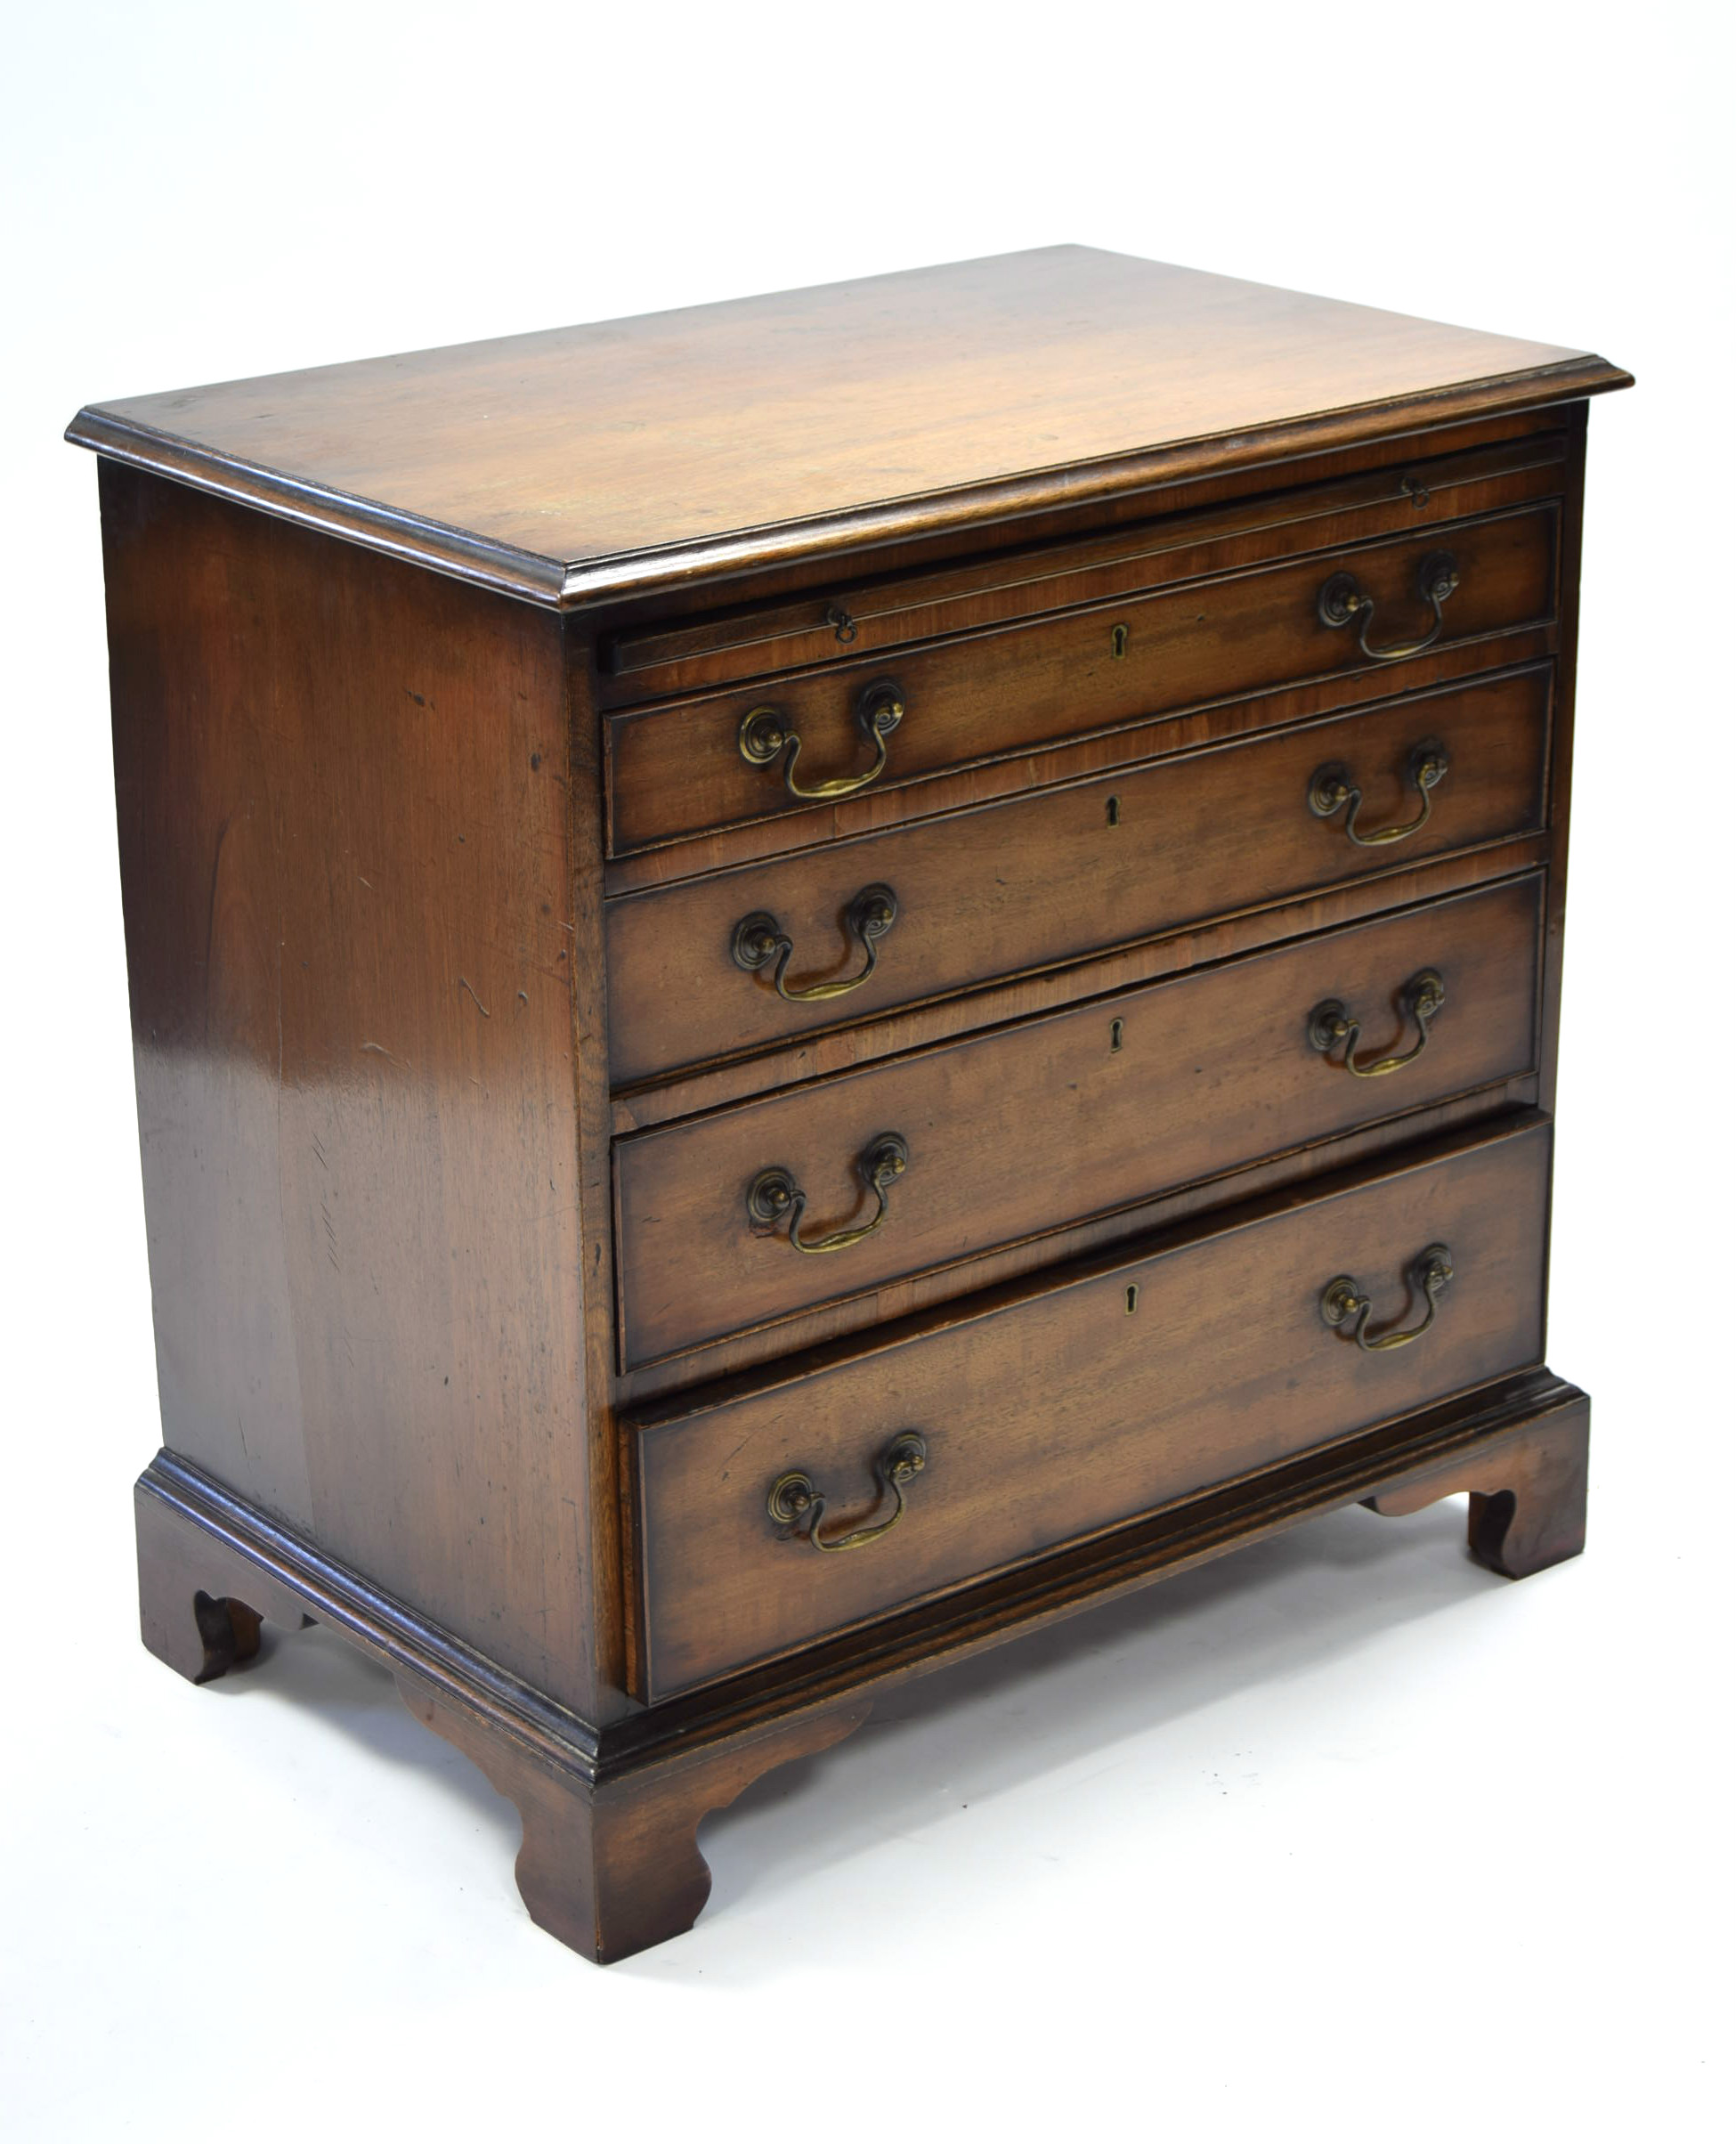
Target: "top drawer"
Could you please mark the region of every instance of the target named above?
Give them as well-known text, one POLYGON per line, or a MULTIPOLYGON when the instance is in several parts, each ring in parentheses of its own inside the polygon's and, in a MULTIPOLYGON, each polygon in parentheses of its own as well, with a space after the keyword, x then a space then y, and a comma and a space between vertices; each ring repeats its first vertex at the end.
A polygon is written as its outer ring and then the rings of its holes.
POLYGON ((1074 605, 1385 534, 1397 534, 1562 495, 1568 439, 1562 431, 1523 432, 1515 425, 1500 443, 1350 473, 1314 468, 1313 480, 1213 504, 1188 506, 1185 486, 1171 511, 1101 532, 848 581, 776 602, 706 612, 692 619, 622 629, 605 638, 599 651, 598 697, 607 710, 637 706, 832 662, 854 661, 916 641, 1020 621, 1074 605))
POLYGON ((807 824, 790 829, 792 846, 828 837, 838 801, 1202 704, 1400 664, 1411 654, 1550 621, 1555 607, 1556 507, 1550 502, 1326 549, 1130 595, 1107 594, 1086 576, 1092 599, 1026 621, 877 652, 871 656, 609 717, 607 773, 610 851, 618 856, 756 820, 807 813, 807 824))

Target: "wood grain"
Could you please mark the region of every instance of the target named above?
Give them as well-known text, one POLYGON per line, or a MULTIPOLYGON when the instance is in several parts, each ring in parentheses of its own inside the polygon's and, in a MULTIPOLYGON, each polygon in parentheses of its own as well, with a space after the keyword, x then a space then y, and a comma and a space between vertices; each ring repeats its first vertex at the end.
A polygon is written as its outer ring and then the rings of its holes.
POLYGON ((945 634, 1007 623, 1075 604, 1131 594, 1232 568, 1391 534, 1404 534, 1562 494, 1569 435, 1558 426, 1454 454, 1426 456, 1322 483, 1293 484, 1059 543, 991 551, 986 556, 914 573, 881 573, 762 607, 736 605, 694 620, 666 621, 604 637, 599 648, 599 700, 611 708, 687 694, 789 670, 849 660, 945 634))
POLYGON ((1467 1540, 1471 1555, 1489 1568, 1513 1580, 1529 1576, 1582 1554, 1586 1539, 1589 1455, 1590 1401, 1583 1393, 1542 1425, 1494 1450, 1464 1454, 1366 1499, 1369 1508, 1385 1516, 1404 1516, 1452 1494, 1469 1492, 1467 1540))
POLYGON ((891 789, 870 788, 822 812, 816 809, 736 824, 724 830, 608 859, 603 874, 611 898, 889 829, 911 820, 973 808, 1048 786, 1383 702, 1398 689, 1412 698, 1488 674, 1551 659, 1561 646, 1557 624, 1545 621, 1497 637, 1436 646, 1399 666, 1373 665, 1266 693, 1214 702, 941 773, 891 789))
POLYGON ((81 411, 69 435, 103 451, 547 603, 575 602, 855 543, 882 541, 1085 497, 1106 499, 1188 468, 1224 467, 1444 419, 1554 403, 1627 383, 1626 374, 1584 353, 1465 330, 1086 248, 1064 247, 743 301, 115 402, 81 411))
POLYGON ((1361 653, 1355 633, 1323 626, 1316 610, 1320 589, 1334 572, 1352 570, 1379 608, 1375 646, 1412 641, 1432 621, 1416 587, 1424 559, 1446 548, 1461 574, 1437 640, 1450 646, 1553 617, 1555 509, 1540 508, 1237 573, 965 638, 611 719, 606 771, 612 855, 758 818, 808 819, 825 832, 831 808, 791 797, 779 762, 755 767, 737 749, 742 718, 764 705, 802 740, 797 776, 803 785, 867 773, 874 760, 859 719, 863 698, 884 683, 895 689, 904 710, 876 787, 887 791, 950 769, 1133 723, 1194 705, 1357 671, 1401 672, 1361 653), (1118 657, 1115 628, 1128 636, 1118 657))
POLYGON ((137 1504, 161 1503, 174 1536, 141 1553, 142 1606, 150 1596, 147 1628, 183 1615, 188 1587, 212 1581, 241 1603, 268 1604, 271 1617, 290 1630, 309 1618, 452 1706, 474 1710, 491 1734, 588 1783, 628 1785, 639 1770, 685 1752, 694 1755, 781 1721, 823 1714, 1061 1619, 1327 1510, 1426 1486, 1430 1500, 1465 1486, 1474 1470, 1493 1484, 1506 1477, 1504 1453, 1522 1441, 1543 1440, 1586 1405, 1585 1394, 1539 1367, 1392 1422, 1008 1571, 950 1597, 943 1617, 921 1607, 864 1626, 799 1655, 665 1701, 594 1730, 391 1599, 187 1464, 158 1451, 137 1482, 137 1504))
POLYGON ((452 1704, 412 1677, 399 1677, 401 1693, 413 1715, 466 1753, 520 1812, 523 1836, 514 1873, 530 1918, 556 1938, 596 1963, 614 1963, 691 1929, 710 1896, 712 1877, 696 1840, 704 1815, 730 1804, 757 1778, 778 1766, 821 1753, 854 1731, 869 1714, 867 1701, 807 1714, 640 1768, 630 1779, 592 1783, 540 1759, 490 1730, 473 1710, 452 1704))
POLYGON ((308 1622, 303 1598, 288 1586, 209 1532, 196 1527, 142 1482, 135 1489, 134 1499, 142 1639, 147 1650, 189 1682, 203 1685, 251 1662, 260 1653, 262 1623, 267 1620, 289 1631, 308 1622))
MULTIPOLYGON (((904 538, 784 555, 776 542, 763 561, 744 563, 724 578, 701 576, 602 597, 580 613, 602 649, 596 690, 602 703, 630 704, 646 696, 641 672, 612 673, 613 647, 642 635, 679 635, 691 624, 705 629, 741 613, 759 619, 787 610, 813 622, 815 596, 896 586, 905 579, 926 582, 945 570, 992 575, 1002 556, 1024 557, 1049 548, 1097 548, 1118 556, 1129 532, 1141 548, 1164 522, 1215 507, 1257 508, 1350 480, 1389 486, 1426 461, 1454 459, 1523 442, 1538 443, 1570 426, 1584 402, 1550 402, 1439 422, 1420 415, 1413 428, 1377 431, 1359 443, 1353 427, 1334 425, 1332 444, 1292 452, 1276 444, 1266 459, 1249 460, 1233 443, 1216 443, 1221 464, 1197 474, 1160 475, 1137 487, 1102 497, 1059 489, 1051 503, 1022 510, 1010 519, 969 520, 944 502, 929 501, 940 518, 904 538)), ((1416 507, 1413 491, 1411 510, 1426 519, 1433 506, 1416 507)))
POLYGON ((559 621, 135 473, 105 467, 102 483, 121 868, 164 1442, 552 1693, 583 1707, 592 1698, 574 1080, 568 735, 559 621))
POLYGON ((349 1642, 391 1669, 414 1716, 461 1747, 519 1809, 524 1831, 515 1872, 528 1910, 539 1925, 585 1956, 607 1963, 686 1929, 705 1902, 710 1878, 694 1839, 697 1821, 771 1766, 828 1749, 860 1725, 876 1693, 903 1680, 1357 1497, 1396 1515, 1469 1486, 1472 1554, 1513 1577, 1563 1559, 1583 1544, 1588 1407, 1583 1395, 1539 1371, 1495 1388, 1469 1408, 1439 1409, 1261 1475, 1142 1527, 1127 1528, 1044 1563, 1051 1582, 1034 1593, 1026 1568, 965 1596, 975 1604, 911 1644, 907 1617, 876 1626, 842 1676, 836 1643, 781 1685, 696 1693, 623 1723, 596 1740, 568 1735, 576 1722, 502 1685, 497 1669, 355 1584, 264 1518, 159 1454, 136 1489, 142 1631, 149 1647, 191 1680, 208 1682, 250 1662, 264 1617, 290 1631, 316 1614, 349 1642))
POLYGON ((1542 665, 1419 699, 1414 695, 1347 716, 1067 784, 969 812, 902 823, 883 832, 609 903, 604 920, 612 1080, 624 1086, 848 1024, 856 1030, 894 1010, 1102 953, 1119 944, 1523 833, 1544 825, 1551 671, 1542 665), (864 958, 842 929, 851 903, 875 884, 891 888, 900 910, 870 980, 845 999, 792 1005, 731 955, 737 924, 757 913, 772 915, 797 948, 788 979, 791 987, 860 970, 864 958), (1445 748, 1450 772, 1432 794, 1429 823, 1400 844, 1359 848, 1345 833, 1345 814, 1322 819, 1307 804, 1313 776, 1329 763, 1351 769, 1374 825, 1416 818, 1421 800, 1408 776, 1412 752, 1425 742, 1445 748))
POLYGON ((1528 1072, 1534 1064, 1541 881, 1532 878, 1101 1000, 1086 1006, 616 1143, 623 1362, 630 1366, 1067 1225, 1262 1157, 1528 1072), (743 1193, 763 1168, 785 1167, 807 1194, 803 1237, 863 1223, 874 1210, 856 1162, 889 1130, 905 1139, 911 1164, 889 1193, 886 1220, 870 1238, 830 1256, 799 1256, 783 1229, 754 1226, 743 1193), (1359 1060, 1413 1048, 1418 1033, 1399 1003, 1404 986, 1425 968, 1440 974, 1448 994, 1421 1057, 1377 1081, 1350 1076, 1340 1049, 1322 1056, 1307 1039, 1311 1010, 1335 998, 1363 1021, 1359 1060))
POLYGON ((836 1362, 705 1405, 702 1397, 628 1425, 636 1470, 643 1632, 640 1695, 654 1700, 969 1580, 1513 1371, 1541 1359, 1549 1151, 1547 1127, 1532 1126, 1443 1159, 1392 1167, 1253 1223, 1233 1218, 1156 1251, 1029 1294, 1008 1307, 966 1312, 921 1336, 883 1338, 836 1362), (829 1491, 835 1526, 878 1516, 872 1464, 907 1429, 929 1440, 929 1463, 907 1492, 910 1512, 893 1533, 855 1554, 823 1555, 770 1523, 766 1494, 784 1470, 800 1467, 829 1491), (1370 1356, 1321 1320, 1320 1292, 1341 1272, 1357 1276, 1374 1295, 1381 1324, 1418 1321, 1410 1264, 1433 1242, 1449 1244, 1456 1270, 1434 1329, 1417 1344, 1370 1356))
POLYGON ((391 1671, 413 1716, 461 1749, 519 1811, 523 1832, 515 1872, 531 1918, 559 1940, 598 1963, 613 1961, 689 1929, 710 1891, 710 1874, 697 1846, 697 1824, 770 1767, 828 1749, 862 1723, 871 1701, 862 1697, 689 1738, 677 1750, 642 1752, 638 1763, 607 1762, 599 1741, 567 1714, 503 1677, 496 1663, 465 1649, 445 1630, 413 1617, 195 1472, 159 1454, 134 1488, 142 1631, 147 1649, 190 1681, 207 1684, 256 1660, 264 1620, 290 1632, 317 1619, 391 1671))
POLYGON ((82 412, 71 435, 101 453, 121 859, 165 1444, 137 1486, 141 1628, 152 1652, 199 1681, 248 1661, 262 1624, 315 1618, 390 1667, 416 1711, 471 1753, 522 1809, 521 1888, 535 1918, 588 1957, 620 1957, 689 1925, 709 1886, 695 1824, 767 1766, 829 1746, 886 1685, 1351 1499, 1392 1514, 1468 1489, 1473 1554, 1515 1575, 1575 1554, 1584 1535, 1586 1402, 1542 1368, 1586 396, 1627 382, 1605 361, 1068 248, 784 296, 155 397, 82 412), (845 908, 867 884, 891 885, 901 912, 872 984, 820 1007, 791 1006, 729 957, 736 925, 762 910, 791 938, 797 987, 841 967, 845 908), (889 675, 905 705, 882 782, 815 808, 740 758, 742 714, 772 702, 803 735, 806 780, 863 765, 856 694, 889 675), (829 1260, 746 1225, 746 1182, 773 1165, 802 1182, 807 1234, 866 1217, 848 1172, 877 1133, 897 1130, 911 1149, 882 1230, 829 1260), (1460 569, 1438 640, 1385 665, 1318 619, 1322 580, 1348 568, 1375 597, 1377 646, 1424 629, 1417 566, 1445 548, 1460 569), (1344 1000, 1375 1053, 1416 1039, 1399 993, 1424 966, 1447 983, 1425 1052, 1389 1079, 1361 1083, 1306 1039, 1318 1002, 1344 1000), (876 1462, 905 1430, 929 1440, 897 1527, 851 1555, 823 1555, 766 1499, 781 1472, 813 1474, 828 1543, 893 1514, 876 1462), (1450 762, 1425 825, 1375 850, 1307 808, 1312 777, 1337 761, 1363 792, 1363 825, 1413 816, 1412 752, 1432 744, 1450 762), (1444 1240, 1456 1271, 1426 1334, 1373 1354, 1319 1315, 1326 1283, 1354 1274, 1383 1331, 1420 1321, 1417 1253, 1444 1240))

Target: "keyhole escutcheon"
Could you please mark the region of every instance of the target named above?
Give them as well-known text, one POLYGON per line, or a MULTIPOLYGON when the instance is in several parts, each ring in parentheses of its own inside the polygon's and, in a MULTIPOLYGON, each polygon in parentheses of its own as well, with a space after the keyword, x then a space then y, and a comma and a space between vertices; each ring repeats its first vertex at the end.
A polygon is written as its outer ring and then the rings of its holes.
POLYGON ((1130 629, 1125 622, 1117 622, 1112 627, 1111 642, 1112 659, 1122 660, 1125 655, 1130 637, 1130 629))
POLYGON ((1130 1284, 1126 1287, 1124 1300, 1126 1314, 1132 1315, 1136 1312, 1140 1290, 1137 1284, 1130 1284))
POLYGON ((1107 800, 1106 808, 1106 820, 1108 826, 1114 828, 1120 824, 1121 808, 1118 796, 1111 794, 1107 800))
POLYGON ((1118 1018, 1112 1020, 1110 1027, 1110 1047, 1112 1054, 1119 1052, 1123 1049, 1124 1022, 1118 1018))

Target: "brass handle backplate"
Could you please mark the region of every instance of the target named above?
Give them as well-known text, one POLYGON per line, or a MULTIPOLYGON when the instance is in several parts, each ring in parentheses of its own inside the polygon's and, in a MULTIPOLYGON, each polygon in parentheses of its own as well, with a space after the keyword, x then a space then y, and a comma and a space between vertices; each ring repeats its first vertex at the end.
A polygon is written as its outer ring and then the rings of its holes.
POLYGON ((1410 1344, 1428 1331, 1435 1321, 1440 1298, 1455 1275, 1450 1250, 1442 1243, 1429 1246, 1413 1261, 1408 1275, 1413 1289, 1425 1296, 1428 1307, 1423 1322, 1410 1328, 1391 1329, 1372 1337, 1367 1330, 1373 1303, 1352 1277, 1342 1274, 1329 1283, 1320 1296, 1320 1313, 1327 1325, 1335 1328, 1351 1328, 1349 1336, 1364 1352, 1383 1352, 1410 1344))
POLYGON ((1355 1053, 1361 1026, 1341 1000, 1330 999, 1317 1006, 1310 1017, 1307 1033, 1310 1046, 1324 1056, 1343 1044, 1343 1068, 1357 1077, 1372 1078, 1387 1076, 1417 1060, 1430 1041, 1431 1023, 1444 1003, 1446 986, 1439 971, 1427 968, 1411 978, 1398 995, 1398 1003, 1418 1028, 1418 1040, 1407 1052, 1382 1057, 1371 1062, 1358 1062, 1355 1053))
POLYGON ((883 1488, 894 1498, 894 1508, 888 1518, 830 1539, 823 1539, 819 1531, 827 1499, 807 1473, 796 1469, 783 1474, 771 1485, 766 1506, 775 1525, 792 1530, 792 1538, 805 1538, 812 1547, 823 1552, 840 1552, 864 1547, 888 1534, 905 1515, 904 1487, 926 1467, 928 1454, 924 1439, 914 1431, 901 1433, 876 1459, 875 1473, 883 1488))
POLYGON ((888 743, 905 716, 902 691, 895 681, 885 678, 868 685, 860 694, 856 712, 857 724, 875 748, 874 764, 864 774, 831 778, 807 788, 797 784, 794 774, 803 743, 781 710, 769 704, 752 708, 743 715, 738 731, 738 748, 743 759, 753 767, 771 767, 781 759, 783 786, 791 797, 803 801, 837 800, 859 792, 879 779, 888 765, 888 743))
POLYGON ((908 1166, 910 1154, 905 1141, 896 1133, 880 1134, 858 1158, 858 1170, 878 1203, 872 1220, 814 1240, 802 1240, 799 1229, 807 1198, 787 1168, 776 1167, 762 1170, 750 1184, 745 1199, 750 1222, 758 1230, 787 1230, 787 1241, 803 1255, 822 1255, 848 1248, 876 1232, 888 1218, 889 1189, 908 1166))
POLYGON ((1385 846, 1403 840, 1420 831, 1431 818, 1432 792, 1444 779, 1451 765, 1444 744, 1433 742, 1418 744, 1411 752, 1407 767, 1407 781, 1419 793, 1422 808, 1412 819, 1377 831, 1363 832, 1357 824, 1363 793, 1343 762, 1330 763, 1318 769, 1310 782, 1307 802, 1314 816, 1326 820, 1348 806, 1344 831, 1352 844, 1368 849, 1385 846))
POLYGON ((864 964, 856 973, 793 988, 785 979, 794 946, 774 915, 761 911, 750 915, 737 924, 731 943, 732 957, 739 968, 754 974, 772 966, 772 983, 779 995, 791 1003, 819 1003, 845 996, 867 982, 875 971, 880 941, 888 934, 898 917, 897 899, 889 886, 875 885, 861 889, 843 916, 846 930, 864 952, 864 964))
POLYGON ((1417 571, 1417 591, 1432 608, 1434 621, 1420 638, 1380 646, 1371 646, 1367 636, 1375 616, 1375 604, 1353 573, 1340 571, 1328 578, 1319 590, 1317 609, 1321 624, 1338 630, 1360 619, 1357 642, 1362 654, 1377 662, 1396 662, 1418 654, 1435 642, 1444 626, 1443 606, 1460 584, 1456 562, 1451 554, 1439 550, 1424 557, 1417 571))

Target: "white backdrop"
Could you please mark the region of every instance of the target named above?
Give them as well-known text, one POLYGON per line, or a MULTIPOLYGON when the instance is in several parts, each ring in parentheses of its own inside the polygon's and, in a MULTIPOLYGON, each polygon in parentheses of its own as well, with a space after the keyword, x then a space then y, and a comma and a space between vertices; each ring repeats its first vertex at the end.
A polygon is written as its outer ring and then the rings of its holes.
POLYGON ((1729 1536, 1732 1506, 1729 853, 1731 849, 1730 10, 1724 6, 1110 7, 777 7, 40 5, 6 7, 0 153, 5 158, 4 962, 5 1792, 0 2100, 14 2138, 356 2135, 382 2122, 437 2138, 539 2129, 838 2138, 1050 2133, 1433 2139, 1473 2132, 1709 2136, 1729 2094, 1729 1536), (128 1487, 158 1437, 112 813, 93 464, 58 439, 80 402, 784 287, 1070 239, 1603 353, 1640 381, 1593 411, 1550 1360, 1595 1398, 1591 1549, 1583 1560, 1513 1588, 1465 1561, 1456 1506, 1394 1523, 1352 1511, 900 1696, 835 1754, 766 1782, 703 1833, 718 1883, 694 1936, 601 1974, 531 1928, 511 1887, 516 1819, 459 1758, 410 1724, 383 1677, 318 1633, 282 1645, 259 1673, 194 1693, 137 1644, 128 1487))

